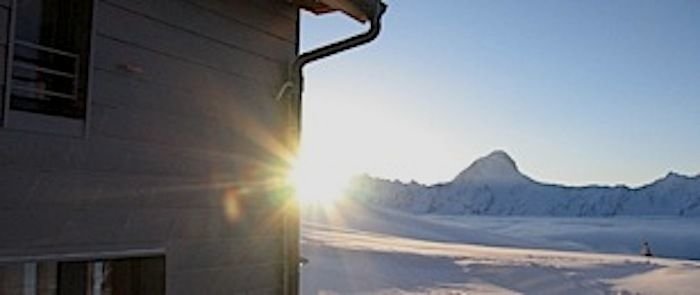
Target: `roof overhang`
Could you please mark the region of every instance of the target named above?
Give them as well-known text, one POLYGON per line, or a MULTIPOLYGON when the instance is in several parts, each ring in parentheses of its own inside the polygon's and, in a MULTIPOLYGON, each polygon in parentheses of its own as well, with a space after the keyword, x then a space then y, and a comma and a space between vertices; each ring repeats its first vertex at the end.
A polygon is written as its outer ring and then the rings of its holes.
POLYGON ((384 4, 379 0, 291 0, 292 2, 309 11, 316 14, 323 14, 331 12, 340 11, 363 23, 374 18, 383 8, 384 4))

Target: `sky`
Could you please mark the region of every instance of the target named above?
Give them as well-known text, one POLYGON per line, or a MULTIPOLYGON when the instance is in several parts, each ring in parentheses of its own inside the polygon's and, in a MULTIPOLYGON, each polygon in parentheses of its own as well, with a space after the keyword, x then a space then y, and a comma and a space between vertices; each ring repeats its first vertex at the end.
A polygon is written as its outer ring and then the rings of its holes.
MULTIPOLYGON (((700 174, 700 1, 612 1, 400 0, 385 0, 389 6, 380 37, 372 43, 306 66, 302 122, 302 156, 320 172, 343 175, 366 173, 379 177, 431 184, 450 180, 474 160, 495 150, 504 150, 514 158, 522 172, 540 181, 572 185, 611 184, 641 185, 662 177, 670 171, 691 175, 700 174)), ((367 27, 341 14, 319 16, 303 13, 301 47, 303 51, 365 31, 367 27)))

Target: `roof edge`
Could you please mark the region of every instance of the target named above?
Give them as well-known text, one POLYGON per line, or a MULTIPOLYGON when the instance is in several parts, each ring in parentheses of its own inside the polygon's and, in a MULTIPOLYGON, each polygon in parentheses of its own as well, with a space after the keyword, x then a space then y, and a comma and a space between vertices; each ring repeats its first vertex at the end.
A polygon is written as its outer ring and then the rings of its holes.
POLYGON ((384 6, 381 0, 288 0, 302 8, 316 14, 323 14, 331 12, 340 11, 360 22, 364 23, 373 18, 376 14, 380 13, 381 8, 378 7, 384 6))

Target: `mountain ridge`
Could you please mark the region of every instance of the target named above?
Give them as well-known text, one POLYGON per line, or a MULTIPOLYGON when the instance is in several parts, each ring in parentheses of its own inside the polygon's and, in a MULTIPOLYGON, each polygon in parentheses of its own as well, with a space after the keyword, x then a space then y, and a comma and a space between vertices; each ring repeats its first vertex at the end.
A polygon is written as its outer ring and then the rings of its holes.
POLYGON ((576 186, 539 182, 520 172, 515 161, 505 151, 497 150, 475 161, 449 182, 432 185, 424 185, 414 182, 406 183, 375 178, 366 175, 356 178, 348 192, 354 197, 373 204, 415 213, 454 214, 548 216, 606 216, 629 215, 700 216, 700 175, 688 176, 673 172, 642 186, 632 188, 626 185, 596 185, 576 186))

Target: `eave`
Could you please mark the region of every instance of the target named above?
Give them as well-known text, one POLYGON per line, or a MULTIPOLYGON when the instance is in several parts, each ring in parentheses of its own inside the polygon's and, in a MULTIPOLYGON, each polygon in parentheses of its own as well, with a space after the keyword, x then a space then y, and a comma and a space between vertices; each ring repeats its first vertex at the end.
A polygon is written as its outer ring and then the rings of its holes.
POLYGON ((301 8, 316 14, 322 14, 339 11, 344 13, 360 22, 366 22, 374 18, 376 14, 380 12, 381 8, 379 7, 385 5, 379 0, 290 0, 301 8))

